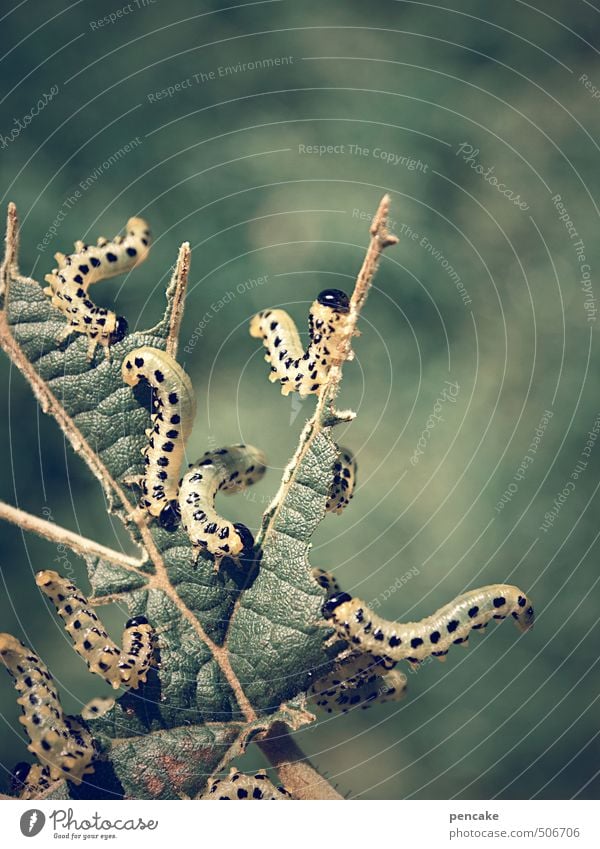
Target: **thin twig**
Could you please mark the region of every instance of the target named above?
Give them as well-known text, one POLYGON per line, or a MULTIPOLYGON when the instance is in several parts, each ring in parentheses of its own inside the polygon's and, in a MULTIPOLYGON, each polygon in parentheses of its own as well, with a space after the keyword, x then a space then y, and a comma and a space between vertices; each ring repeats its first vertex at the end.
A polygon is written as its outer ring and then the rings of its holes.
POLYGON ((109 548, 51 522, 45 520, 28 513, 4 502, 0 502, 0 518, 18 526, 23 530, 35 533, 50 541, 66 546, 78 555, 90 555, 146 576, 142 568, 148 557, 136 558, 109 548))
POLYGON ((315 770, 289 733, 286 726, 280 722, 275 722, 262 739, 257 744, 273 766, 277 769, 279 777, 282 783, 295 798, 303 800, 313 799, 330 800, 344 800, 342 796, 330 785, 328 781, 315 770))
POLYGON ((184 242, 180 247, 174 271, 170 282, 168 291, 173 293, 172 299, 169 331, 166 346, 166 352, 176 359, 180 328, 184 310, 184 305, 189 273, 191 258, 191 251, 189 242, 184 242))
POLYGON ((17 212, 16 205, 12 202, 8 204, 5 249, 5 253, 3 261, 0 267, 0 296, 3 296, 7 289, 11 275, 18 274, 18 269, 17 265, 18 257, 19 236, 17 212))
POLYGON ((390 202, 390 197, 386 193, 381 200, 373 218, 370 230, 371 239, 358 275, 350 302, 350 308, 343 335, 338 348, 338 355, 330 369, 325 382, 320 390, 314 414, 307 422, 301 434, 298 448, 284 472, 280 487, 273 500, 265 512, 267 520, 257 535, 257 545, 264 546, 266 539, 274 527, 278 513, 293 482, 298 468, 314 439, 324 426, 344 422, 354 417, 351 411, 337 412, 333 406, 339 390, 344 362, 350 358, 352 338, 357 335, 356 326, 377 269, 382 252, 387 247, 395 245, 398 241, 397 237, 389 233, 387 226, 390 202))

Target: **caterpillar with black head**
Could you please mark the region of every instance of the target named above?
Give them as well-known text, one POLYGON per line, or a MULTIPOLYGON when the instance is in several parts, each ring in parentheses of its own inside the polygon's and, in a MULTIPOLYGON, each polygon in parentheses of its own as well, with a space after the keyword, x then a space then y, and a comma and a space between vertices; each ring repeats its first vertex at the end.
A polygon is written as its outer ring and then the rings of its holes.
POLYGON ((466 645, 471 631, 483 629, 491 619, 502 620, 511 615, 520 631, 527 631, 533 626, 534 610, 526 595, 516 587, 501 584, 487 586, 462 594, 430 616, 420 621, 401 624, 386 620, 372 612, 364 602, 343 592, 329 597, 323 606, 323 615, 335 630, 338 639, 343 639, 350 644, 352 652, 359 651, 382 657, 392 662, 406 659, 412 664, 418 664, 431 655, 443 660, 448 653, 449 647, 454 644, 466 645))
POLYGON ((65 716, 51 675, 46 666, 34 652, 10 634, 0 634, 0 659, 14 679, 15 687, 20 694, 17 702, 24 709, 19 721, 24 725, 31 742, 28 748, 48 770, 50 779, 67 778, 76 784, 80 784, 84 776, 95 771, 91 765, 95 753, 92 736, 75 718, 65 716))
POLYGON ((179 523, 179 512, 177 500, 179 485, 179 474, 185 451, 185 445, 192 429, 196 408, 195 396, 190 379, 180 365, 166 352, 147 346, 132 350, 122 362, 122 377, 125 383, 133 387, 143 380, 152 387, 154 411, 152 417, 152 426, 146 433, 149 441, 142 450, 145 464, 145 474, 129 481, 137 483, 142 491, 140 507, 159 520, 163 528, 172 529, 179 523))
POLYGON ((339 515, 348 505, 353 496, 357 477, 357 463, 351 451, 346 448, 339 447, 339 455, 334 465, 333 471, 334 475, 330 488, 326 508, 327 511, 339 515))
POLYGON ((111 639, 83 593, 69 580, 50 570, 36 574, 36 583, 43 593, 52 601, 65 624, 65 628, 73 641, 75 650, 86 662, 91 672, 99 675, 116 689, 122 687, 136 689, 145 681, 153 659, 154 643, 154 633, 146 618, 140 615, 127 621, 123 634, 121 650, 111 639))
POLYGON ((406 675, 398 670, 386 666, 380 658, 365 654, 353 654, 337 664, 331 672, 315 681, 308 690, 308 697, 311 702, 328 713, 337 712, 345 713, 354 708, 366 709, 374 704, 382 704, 403 699, 406 693, 407 683, 406 675))
POLYGON ((265 772, 258 772, 253 776, 242 774, 233 767, 227 778, 217 779, 211 782, 207 790, 201 798, 205 800, 289 800, 293 798, 289 791, 283 786, 274 786, 265 772))
POLYGON ((309 345, 305 352, 296 325, 288 313, 280 309, 261 311, 253 317, 250 323, 250 336, 262 339, 267 352, 264 359, 272 365, 269 377, 271 382, 280 381, 282 394, 286 395, 296 390, 302 396, 319 392, 327 377, 333 361, 339 357, 341 343, 343 339, 351 303, 345 292, 335 289, 328 289, 321 292, 311 306, 309 313, 309 345))
POLYGON ((110 345, 120 341, 124 338, 128 327, 126 319, 109 310, 96 306, 89 297, 88 290, 90 285, 104 279, 127 272, 145 260, 149 251, 151 238, 147 222, 138 217, 127 220, 126 235, 117 237, 111 241, 100 237, 94 247, 79 241, 75 243, 75 252, 69 255, 58 253, 54 255, 59 266, 44 277, 48 285, 43 292, 51 297, 52 305, 63 313, 69 323, 59 339, 60 343, 74 332, 85 334, 88 338, 88 360, 92 359, 97 345, 103 346, 108 359, 110 345))
POLYGON ((215 498, 217 493, 233 494, 253 485, 264 476, 266 469, 266 458, 263 452, 255 446, 240 444, 206 452, 195 464, 191 464, 181 483, 179 493, 179 506, 182 524, 198 552, 204 549, 214 556, 216 569, 223 557, 242 560, 251 556, 254 544, 253 533, 242 523, 232 523, 220 516, 215 509, 215 498))

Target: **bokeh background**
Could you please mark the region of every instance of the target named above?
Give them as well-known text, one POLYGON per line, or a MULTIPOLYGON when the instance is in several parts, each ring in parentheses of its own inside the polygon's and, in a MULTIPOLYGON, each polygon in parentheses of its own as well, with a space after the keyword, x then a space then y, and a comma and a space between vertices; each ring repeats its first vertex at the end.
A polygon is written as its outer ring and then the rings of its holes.
MULTIPOLYGON (((269 0, 224 7, 208 2, 152 0, 4 3, 0 138, 3 199, 16 201, 22 222, 21 269, 41 280, 75 239, 115 235, 132 214, 148 217, 156 239, 149 261, 126 279, 109 281, 94 290, 97 301, 127 316, 132 327, 148 327, 162 315, 164 289, 181 240, 193 244, 192 273, 179 354, 197 389, 199 412, 189 450, 191 458, 220 442, 249 441, 268 449, 271 471, 253 493, 227 502, 231 515, 255 528, 315 400, 285 398, 269 383, 261 350, 247 332, 248 318, 261 307, 283 306, 305 327, 308 306, 320 288, 351 288, 368 239, 368 220, 384 190, 392 194, 392 225, 401 242, 386 254, 362 320, 355 361, 346 367, 342 401, 359 415, 339 438, 359 455, 360 486, 346 515, 323 522, 314 543, 312 564, 334 569, 347 590, 380 604, 379 613, 406 621, 427 615, 465 589, 493 582, 513 582, 532 594, 539 614, 535 630, 520 638, 508 622, 471 639, 471 649, 451 651, 446 664, 428 663, 409 677, 409 695, 403 703, 323 719, 297 735, 300 745, 346 794, 359 798, 593 798, 598 796, 598 487, 600 463, 596 326, 599 208, 600 12, 587 0, 522 2, 355 0, 269 0), (414 453, 436 403, 443 408, 421 456, 414 453), (455 398, 438 402, 448 381, 457 386, 455 398), (536 451, 529 449, 548 410, 536 451)), ((0 498, 113 546, 128 547, 120 528, 107 517, 101 490, 51 420, 42 415, 22 377, 2 358, 0 498)), ((83 562, 11 526, 1 525, 0 630, 13 632, 43 652, 70 712, 107 688, 88 673, 34 585, 33 573, 42 568, 68 569, 87 587, 83 562)), ((26 751, 11 681, 1 674, 1 784, 26 751)), ((103 614, 117 637, 126 613, 108 607, 103 614)))

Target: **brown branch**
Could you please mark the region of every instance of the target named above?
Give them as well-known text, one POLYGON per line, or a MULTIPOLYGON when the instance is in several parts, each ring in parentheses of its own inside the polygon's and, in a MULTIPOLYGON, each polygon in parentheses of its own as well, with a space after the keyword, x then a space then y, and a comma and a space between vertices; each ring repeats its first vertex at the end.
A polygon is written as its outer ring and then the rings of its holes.
POLYGON ((184 242, 180 247, 174 271, 169 285, 168 292, 173 292, 173 299, 171 303, 171 310, 169 331, 166 346, 166 352, 176 359, 180 328, 184 310, 184 303, 188 280, 191 258, 191 251, 189 242, 184 242))
POLYGON ((3 261, 0 267, 0 296, 4 295, 8 288, 8 283, 12 274, 18 274, 18 258, 19 236, 17 210, 15 204, 11 202, 8 206, 5 248, 5 253, 3 261))
POLYGON ((138 559, 109 548, 53 523, 42 519, 12 506, 4 502, 0 502, 0 518, 13 524, 26 531, 32 532, 50 541, 67 546, 75 553, 82 556, 89 555, 97 557, 129 570, 134 571, 147 577, 142 568, 147 559, 146 557, 138 559))
POLYGON ((257 744, 273 766, 277 769, 281 782, 295 798, 305 800, 311 799, 334 800, 344 800, 342 796, 331 786, 325 778, 318 773, 292 738, 284 724, 277 721, 257 744))

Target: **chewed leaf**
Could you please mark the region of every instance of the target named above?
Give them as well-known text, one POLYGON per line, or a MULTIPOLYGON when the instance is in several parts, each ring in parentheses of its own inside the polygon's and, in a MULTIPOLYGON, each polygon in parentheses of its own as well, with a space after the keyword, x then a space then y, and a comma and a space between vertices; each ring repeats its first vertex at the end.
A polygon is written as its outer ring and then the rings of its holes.
POLYGON ((313 531, 323 516, 337 448, 324 433, 310 446, 281 505, 263 551, 257 578, 224 565, 217 575, 210 559, 198 558, 183 527, 170 532, 145 516, 142 524, 132 519, 139 495, 125 480, 143 472, 143 455, 151 413, 150 398, 122 383, 121 363, 130 351, 147 346, 164 351, 167 344, 172 288, 165 318, 153 331, 132 333, 112 345, 110 361, 100 352, 88 363, 86 339, 79 335, 58 346, 56 340, 64 321, 36 281, 16 276, 10 283, 6 313, 12 337, 43 390, 42 402, 68 429, 71 442, 101 480, 113 512, 122 519, 136 544, 143 544, 146 554, 135 569, 86 556, 94 597, 117 597, 133 617, 145 616, 156 634, 157 665, 137 690, 122 695, 104 716, 87 722, 103 745, 92 783, 111 785, 110 796, 121 784, 126 795, 148 798, 181 791, 184 795, 212 772, 244 728, 305 689, 308 670, 327 661, 322 649, 324 632, 316 625, 324 593, 311 577, 307 556, 313 531), (183 763, 191 774, 173 786, 172 776, 183 763), (148 764, 144 776, 128 775, 131 764, 148 764))

